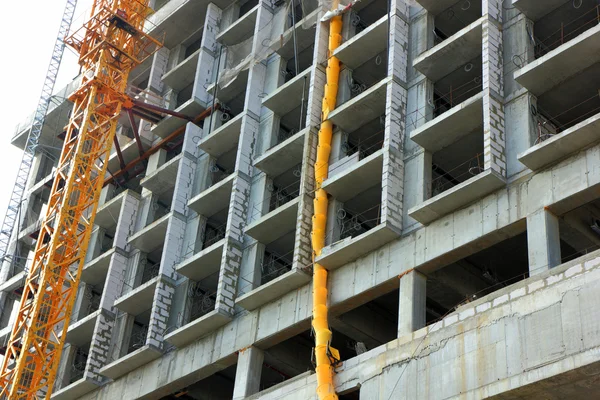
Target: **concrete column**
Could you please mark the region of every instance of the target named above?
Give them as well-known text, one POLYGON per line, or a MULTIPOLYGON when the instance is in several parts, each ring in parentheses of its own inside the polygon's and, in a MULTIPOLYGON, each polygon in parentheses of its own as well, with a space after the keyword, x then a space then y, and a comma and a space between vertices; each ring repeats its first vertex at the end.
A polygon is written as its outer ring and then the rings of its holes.
POLYGON ((236 370, 235 383, 233 397, 234 400, 243 399, 260 391, 260 384, 262 365, 264 358, 264 353, 262 350, 255 347, 250 347, 240 351, 238 357, 238 361, 236 370))
POLYGON ((543 209, 527 216, 527 230, 529 269, 530 276, 544 272, 561 263, 560 240, 558 218, 549 211, 543 209))
POLYGON ((73 345, 69 343, 65 343, 63 349, 59 364, 54 390, 57 391, 60 389, 69 385, 70 375, 71 370, 73 363, 74 356, 76 352, 77 348, 73 345))
POLYGON ((412 271, 400 278, 399 301, 398 330, 398 337, 411 333, 425 326, 426 322, 426 285, 427 277, 416 271, 412 271))

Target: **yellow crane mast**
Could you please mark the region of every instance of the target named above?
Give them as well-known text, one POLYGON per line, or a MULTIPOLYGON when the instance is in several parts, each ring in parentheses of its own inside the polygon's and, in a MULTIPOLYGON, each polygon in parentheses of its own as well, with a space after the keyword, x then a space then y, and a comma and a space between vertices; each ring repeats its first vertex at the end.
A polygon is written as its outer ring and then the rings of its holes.
POLYGON ((71 95, 70 100, 74 103, 48 205, 24 288, 16 321, 13 327, 0 374, 0 398, 13 400, 50 398, 60 358, 96 212, 98 200, 107 170, 107 163, 114 137, 118 118, 123 106, 131 106, 125 91, 129 72, 160 47, 161 43, 143 32, 144 21, 151 12, 147 0, 94 0, 90 20, 65 41, 78 52, 83 74, 81 86, 71 95))

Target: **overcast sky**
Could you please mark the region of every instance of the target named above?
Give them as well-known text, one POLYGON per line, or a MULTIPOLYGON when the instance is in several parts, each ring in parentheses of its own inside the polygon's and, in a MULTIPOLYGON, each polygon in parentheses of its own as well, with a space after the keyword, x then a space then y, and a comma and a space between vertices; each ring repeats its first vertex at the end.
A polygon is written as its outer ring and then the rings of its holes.
MULTIPOLYGON (((4 218, 23 151, 10 145, 10 141, 15 132, 15 127, 35 111, 41 91, 62 17, 66 0, 27 0, 26 2, 18 1, 3 2, 3 14, 6 18, 0 26, 0 36, 2 40, 2 63, 0 63, 0 88, 2 92, 0 99, 0 164, 1 168, 0 179, 0 218, 4 218)), ((58 78, 55 87, 55 91, 59 90, 74 78, 79 70, 76 55, 70 50, 66 48, 58 78)), ((79 0, 72 27, 80 26, 88 16, 92 0, 79 0)))

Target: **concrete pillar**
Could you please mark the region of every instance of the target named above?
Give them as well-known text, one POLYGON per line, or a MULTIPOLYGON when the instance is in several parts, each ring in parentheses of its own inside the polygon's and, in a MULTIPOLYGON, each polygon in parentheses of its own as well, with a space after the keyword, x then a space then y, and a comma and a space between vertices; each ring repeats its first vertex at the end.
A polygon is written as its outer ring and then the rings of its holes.
POLYGON ((398 328, 398 337, 411 333, 425 326, 426 322, 426 285, 427 277, 416 271, 412 271, 400 277, 398 328))
POLYGON ((239 352, 235 379, 235 383, 233 397, 234 400, 243 399, 260 391, 260 383, 264 353, 261 349, 254 347, 249 347, 239 352))
POLYGON ((529 272, 530 276, 544 272, 561 263, 560 240, 559 226, 557 217, 547 210, 543 209, 527 216, 527 233, 529 266, 529 272))
POLYGON ((74 358, 77 348, 73 345, 69 343, 65 343, 63 347, 63 351, 60 360, 54 390, 57 391, 60 389, 69 385, 71 369, 73 364, 74 358))

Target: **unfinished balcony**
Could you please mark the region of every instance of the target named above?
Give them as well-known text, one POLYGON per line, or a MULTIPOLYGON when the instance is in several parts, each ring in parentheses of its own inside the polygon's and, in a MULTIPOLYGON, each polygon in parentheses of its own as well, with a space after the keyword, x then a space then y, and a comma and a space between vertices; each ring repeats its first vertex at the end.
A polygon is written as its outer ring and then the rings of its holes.
MULTIPOLYGON (((369 60, 374 58, 381 54, 381 62, 385 61, 385 53, 387 45, 387 17, 383 16, 369 24, 365 24, 359 13, 356 31, 356 35, 344 42, 334 51, 333 55, 337 57, 345 67, 354 70, 362 65, 369 60)), ((363 12, 367 12, 369 8, 365 8, 363 12)), ((379 10, 385 10, 385 6, 379 10)), ((355 24, 355 18, 351 22, 355 24)), ((356 4, 363 4, 361 2, 356 4)))
POLYGON ((92 235, 86 256, 86 261, 82 269, 81 276, 82 281, 92 285, 103 285, 105 281, 112 258, 115 252, 114 242, 115 228, 114 225, 112 228, 104 229, 96 227, 92 235))
POLYGON ((159 279, 160 263, 149 259, 141 262, 134 276, 124 281, 122 294, 119 298, 115 300, 114 305, 116 308, 130 315, 139 315, 145 312, 153 302, 154 293, 159 279))
MULTIPOLYGON (((151 147, 151 141, 143 136, 140 137, 140 143, 138 144, 128 121, 119 126, 115 135, 118 142, 122 158, 123 164, 127 165, 140 156, 139 146, 141 146, 144 151, 151 147)), ((121 161, 114 145, 113 146, 109 157, 108 166, 108 170, 114 173, 120 170, 122 166, 121 161)), ((140 122, 139 118, 135 117, 136 124, 140 127, 140 122)))
POLYGON ((523 66, 514 73, 515 80, 536 96, 541 96, 566 81, 576 76, 600 61, 600 6, 595 1, 585 0, 579 8, 575 9, 570 2, 566 2, 560 7, 536 21, 534 25, 534 33, 535 47, 533 52, 528 55, 518 55, 517 61, 523 66))
POLYGON ((187 290, 184 311, 178 321, 175 329, 169 329, 165 336, 165 340, 177 347, 180 348, 204 336, 231 321, 231 317, 221 312, 215 308, 219 275, 218 272, 199 281, 190 282, 187 290))
POLYGON ((264 246, 264 252, 260 260, 260 264, 256 267, 261 269, 246 276, 240 276, 240 294, 235 301, 237 305, 247 310, 254 310, 308 283, 311 279, 309 266, 295 266, 293 262, 295 238, 295 231, 292 230, 277 238, 264 246))
POLYGON ((66 342, 77 346, 81 346, 91 341, 98 318, 100 314, 100 306, 104 281, 97 287, 90 285, 86 285, 74 310, 66 336, 66 342))
POLYGON ((9 269, 7 278, 4 282, 0 283, 0 293, 14 293, 20 295, 24 286, 27 275, 27 271, 26 264, 27 260, 18 259, 11 262, 11 263, 8 267, 9 269))
POLYGON ((483 19, 479 19, 463 28, 416 58, 413 62, 414 67, 432 81, 437 82, 476 58, 481 57, 483 36, 482 23, 483 19))
POLYGON ((283 119, 289 114, 296 111, 291 117, 293 121, 291 125, 295 128, 297 133, 299 129, 298 123, 300 120, 299 110, 302 104, 302 100, 306 101, 308 94, 308 87, 310 79, 311 68, 307 68, 295 75, 292 68, 289 72, 286 68, 286 77, 289 73, 290 78, 273 92, 263 98, 262 102, 264 106, 268 108, 283 119))
POLYGON ((182 59, 172 68, 163 75, 161 79, 168 87, 176 91, 180 91, 192 84, 195 79, 201 47, 202 35, 203 31, 199 30, 180 44, 186 49, 183 52, 182 59))
POLYGON ((108 358, 108 364, 104 366, 100 369, 100 374, 107 377, 115 380, 124 375, 160 357, 162 353, 154 347, 146 344, 151 311, 148 307, 151 302, 146 305, 144 312, 132 318, 126 314, 121 314, 116 318, 115 327, 115 332, 124 325, 124 329, 127 333, 125 337, 116 337, 111 338, 110 354, 108 358))
POLYGON ((152 252, 162 247, 168 226, 169 219, 172 215, 172 213, 168 212, 168 208, 163 205, 156 203, 153 217, 145 227, 128 238, 128 243, 132 246, 146 253, 152 252))
POLYGON ((73 359, 65 372, 66 375, 67 385, 54 392, 51 397, 52 400, 64 400, 79 397, 97 388, 99 386, 92 379, 85 376, 90 347, 90 339, 86 343, 82 343, 76 346, 75 354, 73 355, 73 359))
POLYGON ((227 117, 221 117, 225 114, 216 113, 216 118, 223 119, 217 128, 210 132, 198 144, 199 148, 213 157, 218 158, 225 154, 230 152, 234 149, 237 149, 237 146, 241 132, 243 113, 241 113, 236 116, 232 117, 228 115, 227 117))
POLYGON ((184 255, 182 261, 175 266, 177 272, 195 281, 201 281, 218 272, 220 269, 225 243, 225 238, 228 208, 229 201, 225 203, 219 203, 223 208, 218 212, 213 214, 199 228, 198 236, 201 240, 197 240, 194 248, 190 248, 184 255))
POLYGON ((296 165, 302 162, 303 153, 306 136, 310 132, 310 128, 308 127, 297 133, 290 135, 286 132, 276 138, 277 144, 270 148, 264 154, 254 159, 254 166, 270 176, 279 176, 287 170, 289 165, 296 165))
MULTIPOLYGON (((288 14, 288 17, 286 21, 285 30, 282 35, 272 38, 271 46, 283 59, 287 61, 290 67, 294 64, 293 60, 296 54, 300 55, 304 54, 308 55, 315 41, 315 28, 317 21, 317 17, 320 10, 312 4, 307 6, 304 10, 307 14, 303 16, 303 7, 300 5, 296 5, 295 12, 295 18, 297 22, 292 27, 291 10, 288 14), (296 38, 296 49, 294 49, 294 30, 296 38)), ((309 65, 303 65, 299 59, 300 66, 299 71, 303 70, 309 65)), ((291 68, 285 68, 294 72, 296 71, 291 68)))
POLYGON ((183 158, 183 154, 179 152, 169 152, 164 163, 155 170, 147 174, 140 182, 141 186, 151 191, 153 194, 158 196, 158 199, 166 204, 170 204, 172 199, 173 193, 181 159, 183 158))
POLYGON ((532 106, 530 113, 536 124, 535 135, 530 138, 531 148, 518 155, 518 160, 532 170, 539 170, 556 163, 600 141, 599 127, 600 111, 600 98, 596 89, 600 83, 598 76, 600 72, 600 63, 597 63, 573 78, 566 81, 538 98, 537 106, 532 106))
POLYGON ((241 42, 246 39, 253 36, 255 28, 258 12, 260 6, 256 0, 252 1, 249 1, 242 5, 238 13, 238 16, 235 21, 217 35, 216 40, 226 46, 234 45, 241 42))
POLYGON ((448 146, 432 154, 431 179, 424 183, 427 188, 427 198, 423 203, 411 208, 408 212, 409 216, 425 225, 436 219, 466 206, 471 203, 504 186, 505 182, 504 178, 492 170, 484 168, 483 141, 482 121, 481 127, 448 146))

